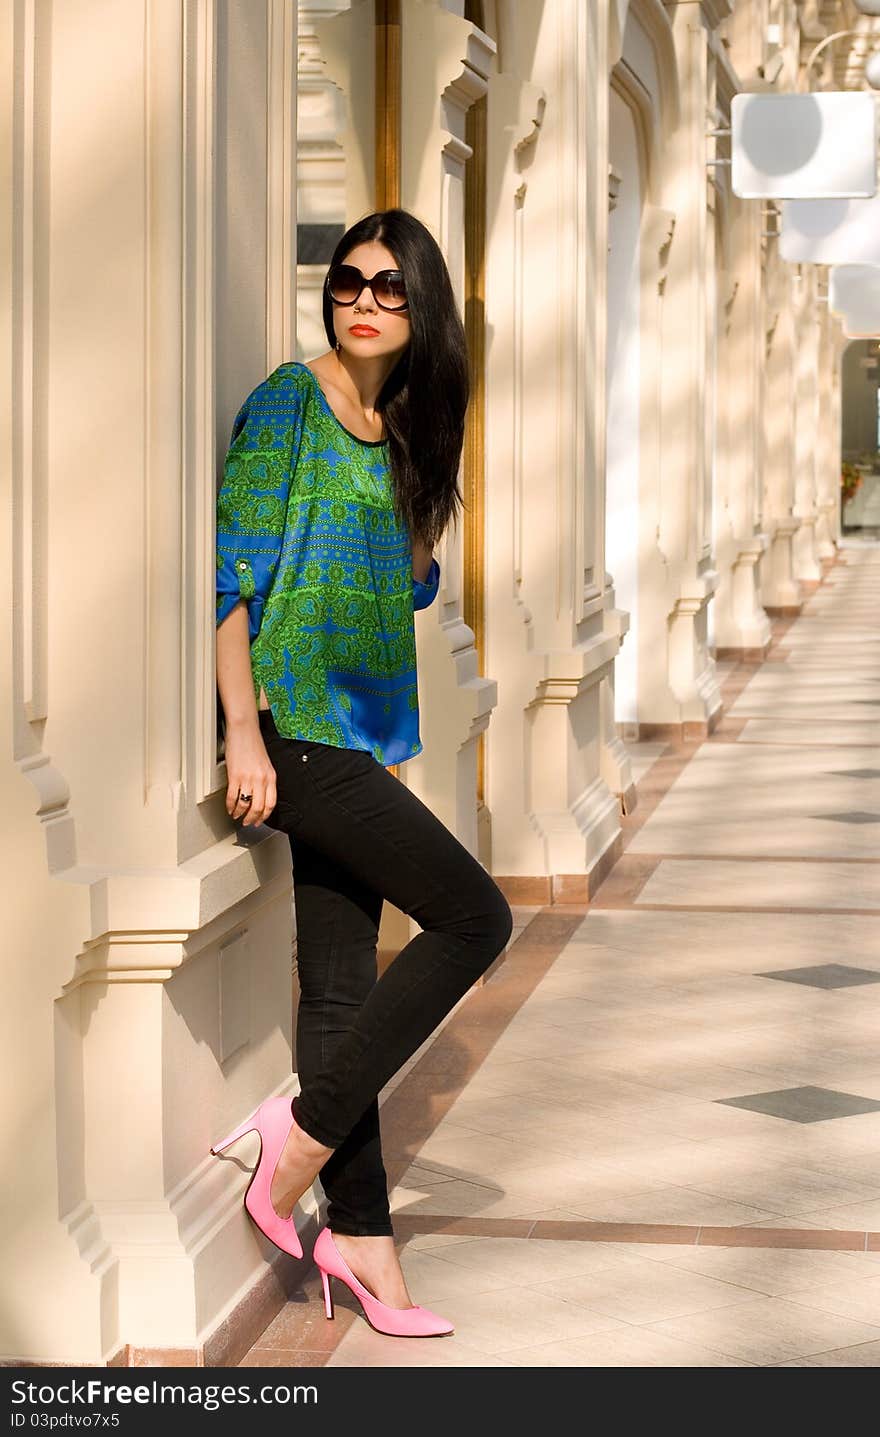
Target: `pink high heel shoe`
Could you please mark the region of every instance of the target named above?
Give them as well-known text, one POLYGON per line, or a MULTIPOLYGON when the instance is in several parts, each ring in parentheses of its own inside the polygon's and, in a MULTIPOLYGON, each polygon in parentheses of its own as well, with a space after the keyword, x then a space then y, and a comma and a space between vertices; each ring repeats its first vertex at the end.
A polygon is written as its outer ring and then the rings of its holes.
POLYGON ((303 1257, 303 1250, 295 1229, 293 1216, 283 1218, 274 1209, 270 1196, 272 1177, 294 1121, 289 1096, 280 1096, 263 1102, 254 1113, 225 1138, 210 1148, 213 1155, 217 1155, 238 1138, 255 1129, 260 1134, 261 1148, 259 1161, 245 1195, 245 1206, 252 1219, 264 1234, 283 1251, 297 1258, 303 1257))
POLYGON ((424 1337, 447 1335, 454 1331, 453 1324, 427 1309, 419 1306, 403 1309, 392 1308, 382 1303, 363 1286, 348 1267, 334 1242, 329 1227, 324 1227, 318 1235, 313 1252, 314 1259, 322 1278, 326 1317, 331 1321, 334 1316, 333 1303, 330 1288, 330 1276, 343 1282, 359 1301, 371 1326, 380 1333, 393 1336, 424 1337))

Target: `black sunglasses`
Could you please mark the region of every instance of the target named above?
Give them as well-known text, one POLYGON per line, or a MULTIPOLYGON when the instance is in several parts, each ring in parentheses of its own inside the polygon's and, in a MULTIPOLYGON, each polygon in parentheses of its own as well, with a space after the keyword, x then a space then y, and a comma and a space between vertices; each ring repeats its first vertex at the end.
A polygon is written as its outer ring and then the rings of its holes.
POLYGON ((407 308, 408 301, 402 272, 398 269, 388 269, 377 272, 371 279, 367 279, 357 267, 346 264, 338 264, 331 267, 324 284, 332 301, 343 306, 351 306, 358 300, 364 288, 369 287, 377 306, 387 311, 399 311, 407 308))

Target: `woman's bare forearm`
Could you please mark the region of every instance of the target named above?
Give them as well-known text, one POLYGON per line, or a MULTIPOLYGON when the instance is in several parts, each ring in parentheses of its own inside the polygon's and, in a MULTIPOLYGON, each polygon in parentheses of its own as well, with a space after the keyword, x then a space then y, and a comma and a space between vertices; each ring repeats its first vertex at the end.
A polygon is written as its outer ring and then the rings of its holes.
POLYGON ((245 602, 239 602, 218 627, 216 633, 216 656, 217 682, 228 729, 258 729, 257 705, 251 669, 248 612, 245 602))

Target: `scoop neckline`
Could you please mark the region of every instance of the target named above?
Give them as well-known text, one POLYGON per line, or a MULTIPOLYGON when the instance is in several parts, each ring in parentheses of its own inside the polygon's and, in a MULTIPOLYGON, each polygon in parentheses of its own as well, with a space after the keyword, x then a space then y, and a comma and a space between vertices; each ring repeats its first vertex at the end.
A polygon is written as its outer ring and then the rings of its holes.
POLYGON ((355 434, 344 425, 332 408, 315 373, 305 362, 300 362, 303 368, 311 378, 317 391, 319 398, 329 415, 341 430, 356 442, 367 447, 379 448, 387 444, 387 438, 376 441, 369 441, 355 434))

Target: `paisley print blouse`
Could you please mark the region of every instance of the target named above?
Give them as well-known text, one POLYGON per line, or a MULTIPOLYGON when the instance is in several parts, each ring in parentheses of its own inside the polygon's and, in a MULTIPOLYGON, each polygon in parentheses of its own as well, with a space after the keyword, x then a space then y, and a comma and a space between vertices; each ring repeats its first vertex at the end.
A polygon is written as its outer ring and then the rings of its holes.
POLYGON ((414 610, 430 605, 439 588, 439 566, 435 558, 424 584, 413 579, 409 531, 398 522, 393 506, 387 441, 367 442, 350 433, 333 413, 313 372, 301 362, 284 362, 248 396, 234 420, 217 507, 216 625, 220 624, 241 599, 247 603, 252 673, 256 698, 264 688, 279 734, 369 752, 383 765, 397 764, 420 752, 414 610))

